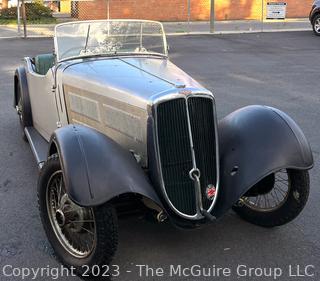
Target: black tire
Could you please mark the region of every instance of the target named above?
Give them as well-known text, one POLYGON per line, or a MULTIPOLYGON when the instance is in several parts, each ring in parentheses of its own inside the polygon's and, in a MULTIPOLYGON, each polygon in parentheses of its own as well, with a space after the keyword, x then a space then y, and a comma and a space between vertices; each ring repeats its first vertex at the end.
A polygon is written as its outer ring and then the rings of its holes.
POLYGON ((17 90, 17 108, 18 106, 17 112, 18 114, 21 131, 22 139, 26 142, 28 142, 28 140, 25 133, 24 128, 26 127, 24 123, 25 118, 25 114, 23 108, 23 104, 20 87, 18 87, 17 90))
MULTIPOLYGON (((297 217, 301 212, 305 206, 308 199, 309 193, 309 176, 308 171, 292 170, 286 170, 288 179, 288 191, 286 196, 283 201, 279 207, 269 211, 263 210, 259 211, 255 208, 251 208, 248 204, 243 203, 243 201, 233 207, 233 210, 243 219, 251 223, 259 226, 268 227, 274 227, 283 225, 291 221, 297 217)), ((272 186, 271 190, 276 187, 272 186)))
POLYGON ((95 245, 91 253, 87 257, 81 258, 76 257, 69 253, 60 241, 55 232, 53 225, 50 220, 47 205, 47 196, 48 182, 52 175, 61 169, 61 167, 58 155, 55 154, 49 158, 42 168, 40 174, 38 182, 38 202, 40 213, 42 223, 48 239, 54 250, 57 258, 60 261, 69 268, 75 268, 74 272, 80 276, 85 277, 84 274, 87 270, 87 274, 92 275, 92 266, 100 268, 100 274, 105 273, 102 267, 108 265, 111 261, 117 249, 118 239, 118 227, 117 216, 114 207, 108 204, 106 204, 92 208, 94 214, 96 239, 95 245))
POLYGON ((312 22, 313 32, 314 30, 315 35, 320 36, 320 28, 319 30, 318 25, 320 25, 320 14, 317 14, 314 18, 312 22))
POLYGON ((28 91, 27 93, 26 85, 22 85, 23 81, 20 80, 23 79, 27 79, 22 77, 16 76, 15 79, 15 87, 16 103, 17 111, 19 118, 20 125, 22 132, 22 137, 24 141, 28 142, 28 140, 26 136, 24 131, 25 127, 33 126, 33 123, 31 110, 31 106, 28 91))

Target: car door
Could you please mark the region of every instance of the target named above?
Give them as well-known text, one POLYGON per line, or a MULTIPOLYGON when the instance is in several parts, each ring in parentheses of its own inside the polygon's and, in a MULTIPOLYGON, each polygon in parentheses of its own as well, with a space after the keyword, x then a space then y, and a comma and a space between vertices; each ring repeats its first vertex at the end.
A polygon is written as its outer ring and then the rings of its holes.
POLYGON ((55 94, 53 90, 54 80, 54 68, 49 69, 45 75, 37 74, 32 66, 31 60, 27 61, 27 77, 30 99, 32 111, 33 125, 36 130, 48 141, 49 141, 52 134, 57 127, 59 119, 56 101, 55 94))

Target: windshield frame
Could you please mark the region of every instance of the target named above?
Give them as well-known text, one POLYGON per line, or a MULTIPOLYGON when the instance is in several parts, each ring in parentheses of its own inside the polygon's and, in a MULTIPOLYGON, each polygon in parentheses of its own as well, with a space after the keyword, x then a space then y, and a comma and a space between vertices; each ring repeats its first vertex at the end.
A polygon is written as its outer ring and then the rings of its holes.
POLYGON ((168 58, 168 45, 166 36, 164 28, 162 23, 157 21, 146 20, 126 19, 106 19, 102 20, 95 20, 75 21, 63 23, 56 25, 54 31, 54 51, 57 64, 58 63, 71 60, 87 58, 100 57, 107 57, 130 56, 154 56, 159 57, 168 58), (150 52, 144 53, 122 52, 115 52, 113 55, 112 53, 84 55, 71 56, 67 58, 59 59, 59 52, 57 36, 57 28, 65 25, 86 23, 89 24, 94 23, 98 23, 105 22, 105 23, 112 22, 122 22, 145 23, 150 23, 157 24, 160 26, 162 34, 162 38, 164 46, 164 53, 156 53, 150 52))

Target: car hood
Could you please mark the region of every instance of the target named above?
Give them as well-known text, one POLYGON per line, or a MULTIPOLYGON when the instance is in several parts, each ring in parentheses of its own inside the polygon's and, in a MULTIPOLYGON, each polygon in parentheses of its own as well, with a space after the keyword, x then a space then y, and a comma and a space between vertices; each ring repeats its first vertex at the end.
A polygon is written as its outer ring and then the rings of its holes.
POLYGON ((155 97, 171 94, 178 91, 179 88, 188 88, 206 91, 202 86, 187 74, 167 59, 161 58, 134 58, 112 58, 94 59, 82 61, 75 61, 66 65, 63 70, 62 81, 63 85, 103 95, 129 103, 133 103, 137 106, 141 107, 145 107, 146 103, 150 104, 155 97))

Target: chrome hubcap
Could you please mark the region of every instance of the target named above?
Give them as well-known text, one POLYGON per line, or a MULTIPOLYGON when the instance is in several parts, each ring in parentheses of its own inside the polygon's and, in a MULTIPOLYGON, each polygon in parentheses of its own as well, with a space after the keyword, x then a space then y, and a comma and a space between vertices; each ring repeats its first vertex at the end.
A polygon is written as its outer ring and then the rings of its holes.
POLYGON ((257 211, 262 212, 267 212, 274 211, 280 208, 286 201, 288 197, 290 189, 290 179, 288 175, 287 170, 281 170, 275 173, 275 182, 273 187, 268 193, 255 196, 247 196, 249 197, 243 196, 241 199, 241 203, 250 208, 257 211))
POLYGON ((94 214, 92 208, 84 208, 77 205, 70 200, 65 190, 62 171, 56 171, 50 178, 48 183, 46 200, 49 219, 53 230, 60 243, 68 253, 77 258, 85 258, 89 256, 95 248, 96 242, 96 228, 94 214))

